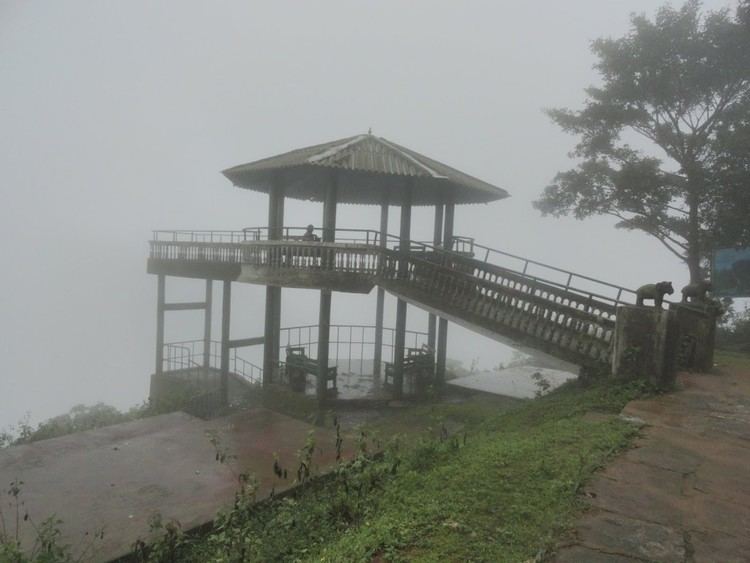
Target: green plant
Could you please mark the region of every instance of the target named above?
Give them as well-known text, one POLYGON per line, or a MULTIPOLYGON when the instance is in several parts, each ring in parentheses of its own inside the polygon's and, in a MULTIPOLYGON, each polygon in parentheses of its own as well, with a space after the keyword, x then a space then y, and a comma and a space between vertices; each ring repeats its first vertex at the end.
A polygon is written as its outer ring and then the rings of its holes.
POLYGON ((104 530, 100 529, 91 535, 88 543, 80 547, 78 556, 73 557, 71 545, 61 543, 61 526, 63 522, 55 515, 51 515, 37 524, 26 509, 22 496, 24 482, 17 479, 10 483, 5 492, 7 498, 0 502, 0 561, 11 563, 76 563, 87 560, 93 552, 96 542, 104 539, 104 530), (35 534, 32 546, 23 546, 21 540, 21 526, 30 526, 35 534))
POLYGON ((544 377, 542 373, 537 371, 531 375, 531 377, 535 384, 537 388, 535 392, 535 397, 538 398, 548 392, 551 387, 551 384, 548 379, 544 377))

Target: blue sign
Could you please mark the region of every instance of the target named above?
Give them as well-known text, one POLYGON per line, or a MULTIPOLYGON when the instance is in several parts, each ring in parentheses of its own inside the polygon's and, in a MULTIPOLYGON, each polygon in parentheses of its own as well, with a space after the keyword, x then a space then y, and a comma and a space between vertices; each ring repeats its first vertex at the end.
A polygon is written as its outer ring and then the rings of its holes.
POLYGON ((712 282, 713 287, 712 292, 715 296, 728 297, 750 297, 750 247, 740 249, 718 249, 714 251, 713 261, 712 282))

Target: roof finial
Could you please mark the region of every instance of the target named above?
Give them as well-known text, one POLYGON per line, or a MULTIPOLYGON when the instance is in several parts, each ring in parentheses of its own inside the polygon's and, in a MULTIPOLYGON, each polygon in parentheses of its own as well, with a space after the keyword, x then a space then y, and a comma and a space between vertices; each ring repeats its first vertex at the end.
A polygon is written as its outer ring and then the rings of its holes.
POLYGON ((369 127, 368 131, 368 135, 372 135, 372 127, 369 127))

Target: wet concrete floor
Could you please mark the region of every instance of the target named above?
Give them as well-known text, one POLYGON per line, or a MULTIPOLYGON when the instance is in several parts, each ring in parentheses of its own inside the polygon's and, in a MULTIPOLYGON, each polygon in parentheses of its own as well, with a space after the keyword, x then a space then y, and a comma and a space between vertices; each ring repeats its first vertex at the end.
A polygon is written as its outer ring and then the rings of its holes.
POLYGON ((87 561, 106 561, 128 553, 136 539, 148 537, 150 518, 157 508, 165 521, 176 518, 185 530, 212 520, 218 509, 231 503, 238 484, 239 468, 254 475, 260 483, 259 498, 266 497, 273 488, 278 492, 291 486, 298 466, 297 452, 304 444, 309 432, 313 429, 316 442, 314 460, 315 472, 322 473, 336 462, 335 433, 266 409, 257 408, 236 413, 227 417, 206 421, 179 412, 0 450, 0 485, 2 489, 2 508, 11 532, 15 533, 15 516, 6 493, 11 481, 23 481, 19 498, 22 502, 19 532, 23 545, 31 547, 35 536, 33 527, 52 514, 63 520, 61 542, 73 546, 74 555, 89 546, 93 548, 83 559, 87 561), (288 479, 278 479, 272 470, 275 452, 282 466, 288 470, 288 479), (217 453, 230 456, 224 464, 216 460, 217 453), (91 539, 101 528, 105 531, 102 540, 91 539), (27 512, 30 517, 27 522, 22 519, 27 512))

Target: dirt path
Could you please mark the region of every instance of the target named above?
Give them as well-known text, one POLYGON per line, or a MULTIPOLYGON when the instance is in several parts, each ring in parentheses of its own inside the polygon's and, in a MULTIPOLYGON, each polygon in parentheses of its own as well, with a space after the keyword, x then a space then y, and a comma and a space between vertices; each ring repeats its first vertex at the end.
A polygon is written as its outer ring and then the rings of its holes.
POLYGON ((721 374, 681 374, 678 378, 678 392, 628 404, 622 415, 642 420, 645 426, 635 448, 620 456, 596 476, 586 491, 591 507, 580 519, 570 544, 560 549, 555 560, 560 563, 614 563, 640 561, 703 563, 750 562, 750 361, 731 361, 721 369, 721 374))

